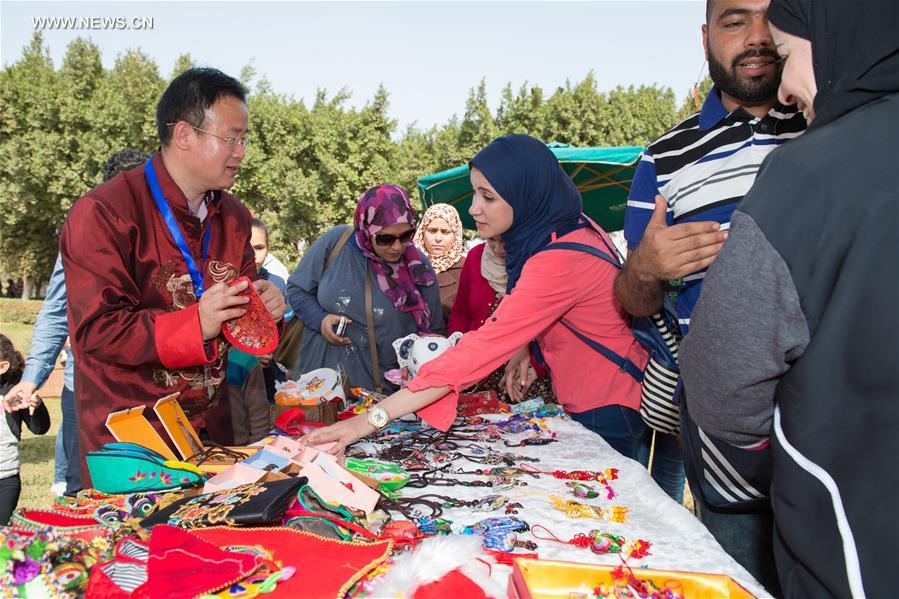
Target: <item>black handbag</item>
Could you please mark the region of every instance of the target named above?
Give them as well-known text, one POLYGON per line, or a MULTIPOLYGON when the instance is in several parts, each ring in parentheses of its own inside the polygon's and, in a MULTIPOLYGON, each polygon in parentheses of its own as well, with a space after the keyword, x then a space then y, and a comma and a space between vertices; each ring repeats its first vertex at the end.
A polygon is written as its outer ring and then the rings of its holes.
POLYGON ((166 524, 183 528, 196 528, 220 525, 232 526, 239 525, 264 525, 279 521, 289 505, 296 498, 298 490, 308 481, 304 476, 261 483, 248 484, 234 488, 182 499, 159 511, 141 521, 141 526, 148 529, 157 524, 166 524))

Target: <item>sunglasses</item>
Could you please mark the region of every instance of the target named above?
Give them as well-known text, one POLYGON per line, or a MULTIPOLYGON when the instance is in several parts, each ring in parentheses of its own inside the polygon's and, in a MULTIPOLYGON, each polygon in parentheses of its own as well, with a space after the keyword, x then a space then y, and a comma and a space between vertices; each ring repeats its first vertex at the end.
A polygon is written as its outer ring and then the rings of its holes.
POLYGON ((413 238, 415 234, 415 229, 413 228, 399 235, 395 235, 379 233, 374 235, 373 239, 376 244, 383 247, 388 247, 393 245, 398 240, 403 244, 409 243, 413 238))

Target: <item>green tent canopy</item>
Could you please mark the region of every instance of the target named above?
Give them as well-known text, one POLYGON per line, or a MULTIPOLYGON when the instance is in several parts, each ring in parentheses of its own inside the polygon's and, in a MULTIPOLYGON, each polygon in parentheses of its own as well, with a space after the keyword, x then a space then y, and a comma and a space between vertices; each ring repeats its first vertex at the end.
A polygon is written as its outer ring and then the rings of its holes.
MULTIPOLYGON (((582 196, 585 213, 608 232, 623 229, 626 200, 637 165, 644 150, 640 146, 621 147, 574 147, 564 144, 553 143, 547 145, 559 161, 565 171, 575 183, 582 196)), ((459 212, 464 228, 475 229, 474 223, 468 212, 473 192, 470 183, 468 165, 464 165, 417 179, 423 210, 435 203, 449 203, 459 212)))

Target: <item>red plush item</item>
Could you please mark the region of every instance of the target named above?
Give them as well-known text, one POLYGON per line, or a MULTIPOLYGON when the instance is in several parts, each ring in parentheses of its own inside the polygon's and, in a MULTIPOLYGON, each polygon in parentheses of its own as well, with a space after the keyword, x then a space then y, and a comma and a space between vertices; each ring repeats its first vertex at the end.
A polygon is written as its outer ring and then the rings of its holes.
POLYGON ((411 599, 488 599, 482 588, 465 575, 457 568, 438 580, 418 587, 414 592, 411 599))
POLYGON ((247 277, 240 277, 230 285, 234 286, 242 281, 247 281, 247 288, 238 295, 248 297, 249 301, 246 305, 246 313, 242 316, 223 323, 222 330, 227 340, 236 348, 247 353, 255 355, 262 355, 272 353, 277 347, 279 335, 276 323, 252 284, 247 277))
POLYGON ((223 548, 234 546, 254 546, 264 548, 280 567, 291 566, 297 569, 298 575, 278 584, 274 592, 265 597, 309 597, 322 598, 327 597, 342 598, 350 587, 386 559, 393 546, 392 541, 382 541, 371 543, 357 543, 333 540, 287 528, 249 528, 211 527, 193 530, 191 534, 223 548))
POLYGON ((304 411, 298 407, 292 407, 285 410, 275 418, 275 426, 291 436, 298 436, 307 434, 313 430, 328 425, 318 422, 306 421, 304 411))

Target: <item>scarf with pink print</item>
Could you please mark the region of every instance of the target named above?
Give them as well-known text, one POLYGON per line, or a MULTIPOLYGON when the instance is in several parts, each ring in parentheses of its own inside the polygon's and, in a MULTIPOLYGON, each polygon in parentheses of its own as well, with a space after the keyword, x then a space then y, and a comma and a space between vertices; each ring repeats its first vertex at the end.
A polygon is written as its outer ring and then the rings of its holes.
POLYGON ((388 296, 398 310, 411 313, 420 333, 430 332, 431 317, 429 307, 418 287, 434 285, 437 276, 426 264, 422 254, 412 243, 408 245, 399 261, 391 263, 378 256, 373 247, 374 237, 383 228, 400 223, 407 223, 414 228, 415 216, 407 192, 401 187, 394 185, 380 185, 367 189, 358 200, 354 221, 356 243, 374 271, 379 288, 388 296))

